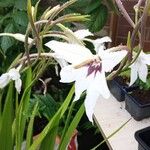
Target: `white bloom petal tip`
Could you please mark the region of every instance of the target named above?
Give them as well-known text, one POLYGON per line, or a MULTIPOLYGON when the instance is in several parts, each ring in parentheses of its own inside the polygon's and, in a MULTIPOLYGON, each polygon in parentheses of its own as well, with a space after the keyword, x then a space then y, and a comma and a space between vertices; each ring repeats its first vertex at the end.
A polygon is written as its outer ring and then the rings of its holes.
POLYGON ((3 88, 9 83, 10 79, 9 74, 7 73, 3 74, 0 76, 0 88, 3 88))
POLYGON ((146 82, 147 77, 148 73, 148 69, 147 65, 149 65, 150 61, 150 54, 145 54, 142 50, 135 62, 130 66, 131 70, 130 79, 130 84, 129 84, 130 86, 134 84, 138 77, 140 77, 138 78, 144 82, 146 82))
POLYGON ((18 93, 20 94, 22 83, 21 79, 17 79, 16 81, 15 79, 15 87, 18 93))
POLYGON ((88 36, 93 36, 93 34, 87 29, 84 29, 76 31, 74 33, 77 38, 82 40, 83 39, 88 36))
POLYGON ((0 88, 4 88, 10 81, 11 80, 15 81, 15 87, 18 93, 20 93, 21 89, 22 82, 20 78, 20 75, 18 69, 13 68, 9 70, 8 73, 5 73, 0 76, 0 88))
MULTIPOLYGON (((19 33, 15 33, 17 34, 14 34, 14 38, 20 41, 25 42, 25 35, 19 33)), ((33 40, 33 39, 28 37, 28 44, 31 44, 33 40)))
POLYGON ((68 62, 73 64, 77 64, 83 61, 89 59, 92 55, 93 57, 93 55, 89 49, 88 49, 84 46, 82 46, 78 44, 72 44, 63 42, 59 42, 54 40, 52 41, 51 41, 45 44, 48 47, 56 53, 59 58, 61 58, 67 61, 68 62))
POLYGON ((95 43, 100 44, 102 44, 106 42, 112 42, 111 38, 107 36, 104 37, 99 39, 97 39, 93 42, 95 43))

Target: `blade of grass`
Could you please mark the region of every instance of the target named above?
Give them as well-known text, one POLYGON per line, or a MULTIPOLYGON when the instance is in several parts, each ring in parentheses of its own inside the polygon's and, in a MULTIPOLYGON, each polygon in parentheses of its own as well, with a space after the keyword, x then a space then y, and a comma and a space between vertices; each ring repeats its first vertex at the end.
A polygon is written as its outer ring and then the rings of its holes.
POLYGON ((66 121, 65 122, 65 126, 62 133, 61 140, 63 140, 65 136, 67 130, 69 126, 69 121, 70 123, 71 116, 73 109, 73 108, 75 104, 75 102, 72 102, 70 107, 69 110, 66 121))
POLYGON ((43 130, 38 137, 33 143, 29 149, 30 150, 35 150, 40 144, 46 136, 54 126, 56 121, 57 121, 58 116, 60 115, 60 119, 61 118, 67 109, 70 102, 74 93, 74 86, 73 86, 70 91, 64 102, 54 116, 43 130))
POLYGON ((30 67, 26 70, 27 77, 26 75, 25 88, 25 90, 21 99, 21 100, 18 110, 16 118, 16 149, 21 149, 21 144, 23 141, 23 137, 26 121, 27 118, 26 115, 27 110, 30 98, 31 90, 31 86, 33 82, 32 79, 32 71, 30 67))
POLYGON ((32 115, 31 115, 28 127, 27 132, 26 145, 26 149, 28 150, 30 146, 32 138, 33 125, 35 116, 37 112, 38 108, 38 102, 37 102, 34 107, 33 110, 32 115))
POLYGON ((90 150, 96 150, 96 148, 97 148, 103 144, 104 143, 108 141, 108 139, 109 139, 121 130, 132 118, 131 118, 128 120, 120 126, 120 127, 107 137, 101 142, 96 146, 90 150))
POLYGON ((1 125, 0 132, 0 149, 3 150, 12 150, 13 148, 12 132, 12 125, 14 116, 13 103, 13 83, 12 81, 9 85, 8 92, 7 90, 7 95, 5 101, 4 109, 2 115, 1 125))
POLYGON ((64 137, 61 141, 60 145, 59 146, 59 150, 65 150, 71 138, 73 133, 77 126, 80 120, 83 115, 85 110, 84 105, 83 103, 80 107, 80 108, 76 114, 69 127, 64 137))
POLYGON ((42 142, 40 148, 42 150, 47 150, 48 149, 53 150, 55 146, 56 137, 58 132, 57 133, 59 124, 60 117, 58 114, 55 124, 56 124, 50 131, 46 136, 42 142))

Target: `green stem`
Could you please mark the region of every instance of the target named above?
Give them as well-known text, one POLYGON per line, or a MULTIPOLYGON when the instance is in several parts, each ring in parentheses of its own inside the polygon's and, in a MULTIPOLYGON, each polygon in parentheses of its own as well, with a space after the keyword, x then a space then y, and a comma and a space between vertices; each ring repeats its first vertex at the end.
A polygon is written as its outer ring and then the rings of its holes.
POLYGON ((75 107, 75 102, 72 101, 71 106, 70 106, 68 114, 67 119, 65 123, 65 125, 61 138, 62 136, 62 140, 63 140, 66 132, 69 126, 70 121, 73 110, 74 105, 75 107))
POLYGON ((116 130, 106 138, 101 142, 99 143, 101 144, 99 144, 90 150, 96 150, 96 148, 97 148, 103 144, 104 143, 108 141, 108 139, 109 139, 121 130, 132 118, 131 118, 128 120, 116 130))

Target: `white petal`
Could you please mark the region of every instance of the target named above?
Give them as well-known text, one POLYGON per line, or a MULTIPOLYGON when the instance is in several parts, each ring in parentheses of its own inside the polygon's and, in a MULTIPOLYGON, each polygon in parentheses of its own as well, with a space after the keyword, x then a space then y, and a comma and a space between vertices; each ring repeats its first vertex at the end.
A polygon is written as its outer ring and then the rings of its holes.
POLYGON ((145 54, 145 58, 144 63, 148 65, 150 65, 150 54, 145 54))
POLYGON ((140 64, 140 66, 138 68, 139 78, 144 82, 146 82, 147 77, 148 73, 148 69, 146 64, 140 64))
POLYGON ((87 76, 87 69, 86 67, 85 71, 83 67, 81 71, 82 71, 82 72, 76 76, 75 89, 75 97, 74 101, 78 100, 80 97, 80 96, 82 93, 84 91, 90 86, 93 81, 93 75, 87 76))
POLYGON ((21 89, 22 83, 21 79, 17 79, 16 81, 15 79, 15 87, 18 93, 20 93, 21 89))
POLYGON ((88 87, 87 91, 87 95, 85 101, 86 115, 87 113, 88 118, 92 123, 93 119, 92 121, 92 115, 93 115, 96 102, 100 94, 101 95, 105 98, 106 98, 106 99, 110 97, 110 92, 108 88, 106 80, 105 75, 104 73, 97 73, 94 80, 92 81, 90 86, 88 87))
POLYGON ((70 44, 62 42, 54 41, 55 40, 51 41, 45 44, 48 47, 58 54, 60 57, 61 58, 62 58, 71 63, 76 64, 81 63, 81 62, 86 60, 92 57, 93 56, 89 49, 86 48, 86 47, 76 44, 70 44))
POLYGON ((106 36, 102 38, 100 38, 95 40, 94 42, 98 44, 98 43, 101 44, 105 42, 112 42, 111 38, 107 36, 106 36))
POLYGON ((58 58, 55 57, 55 59, 59 64, 61 68, 62 68, 68 65, 68 64, 64 59, 58 58))
POLYGON ((98 91, 100 95, 101 95, 106 99, 108 99, 110 96, 110 91, 109 91, 106 79, 105 74, 104 72, 98 73, 100 72, 98 72, 95 77, 95 79, 92 85, 94 86, 92 87, 93 86, 89 87, 94 89, 92 90, 98 91))
POLYGON ((98 52, 103 49, 101 49, 103 45, 103 48, 105 48, 104 45, 105 42, 111 42, 111 38, 107 36, 102 38, 94 40, 93 39, 93 44, 95 48, 95 51, 98 52))
MULTIPOLYGON (((25 42, 25 35, 18 33, 12 34, 14 33, 0 33, 0 36, 9 36, 14 38, 20 41, 25 42)), ((28 44, 31 44, 33 40, 32 38, 28 38, 28 44)))
POLYGON ((60 82, 65 83, 69 83, 75 81, 76 77, 76 72, 72 65, 68 65, 70 66, 63 67, 60 72, 60 76, 61 78, 60 82))
POLYGON ((3 74, 0 76, 0 88, 3 88, 9 83, 10 79, 9 74, 7 73, 3 74))
POLYGON ((129 87, 130 86, 133 84, 135 84, 133 83, 137 80, 138 76, 138 65, 137 67, 136 63, 137 62, 133 63, 131 67, 129 68, 131 68, 130 81, 129 87))
POLYGON ((20 78, 20 75, 18 71, 14 68, 10 69, 8 73, 10 77, 12 80, 16 80, 20 78))
MULTIPOLYGON (((17 34, 14 34, 14 38, 20 41, 25 42, 25 35, 19 33, 15 33, 17 34)), ((31 44, 33 40, 33 39, 28 37, 28 44, 31 44)))
POLYGON ((76 31, 74 33, 77 38, 82 40, 83 39, 88 36, 92 36, 93 34, 87 29, 84 29, 76 31))
POLYGON ((127 55, 127 51, 125 50, 113 52, 107 52, 107 50, 103 52, 103 55, 100 55, 100 57, 102 60, 102 70, 106 72, 110 72, 116 65, 120 63, 123 58, 127 55))
POLYGON ((89 121, 93 122, 92 115, 93 117, 94 110, 96 103, 97 100, 99 96, 99 93, 96 91, 92 92, 94 91, 91 89, 87 91, 87 95, 85 99, 85 108, 86 114, 89 120, 89 121))

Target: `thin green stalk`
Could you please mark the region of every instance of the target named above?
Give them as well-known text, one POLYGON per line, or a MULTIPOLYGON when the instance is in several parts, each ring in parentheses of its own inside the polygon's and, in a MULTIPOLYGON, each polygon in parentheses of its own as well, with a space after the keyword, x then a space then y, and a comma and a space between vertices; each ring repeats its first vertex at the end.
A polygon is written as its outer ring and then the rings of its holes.
POLYGON ((1 123, 2 110, 2 102, 3 92, 4 91, 0 90, 0 121, 1 123))
POLYGON ((70 140, 73 135, 74 131, 76 128, 80 120, 83 115, 85 110, 84 103, 80 106, 80 107, 78 111, 70 124, 67 131, 65 135, 65 138, 61 140, 61 142, 58 149, 61 150, 65 150, 70 140))
POLYGON ((18 92, 16 91, 15 106, 15 115, 17 115, 18 107, 19 107, 18 98, 18 92))
POLYGON ((99 144, 90 150, 96 150, 96 148, 97 148, 103 144, 104 143, 108 141, 108 139, 110 139, 112 137, 122 129, 132 118, 131 118, 128 120, 123 124, 116 130, 102 141, 103 142, 99 142, 101 143, 99 144))
POLYGON ((63 140, 65 136, 65 134, 69 126, 70 121, 73 110, 74 106, 75 106, 75 102, 72 101, 71 105, 69 109, 69 110, 66 121, 65 122, 65 126, 63 130, 63 132, 61 138, 63 140))
POLYGON ((34 106, 32 114, 30 118, 30 120, 28 126, 27 132, 26 145, 26 150, 28 150, 31 144, 32 138, 32 134, 33 130, 32 132, 33 128, 34 119, 38 109, 38 102, 36 102, 35 106, 34 106))

